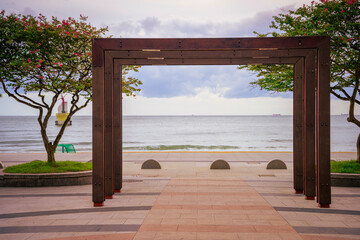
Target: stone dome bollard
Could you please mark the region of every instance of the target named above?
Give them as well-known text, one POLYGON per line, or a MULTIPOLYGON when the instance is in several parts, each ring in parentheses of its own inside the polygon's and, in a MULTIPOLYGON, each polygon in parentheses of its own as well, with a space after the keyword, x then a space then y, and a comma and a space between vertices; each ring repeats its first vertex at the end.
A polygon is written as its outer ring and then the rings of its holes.
POLYGON ((282 160, 276 159, 272 160, 267 164, 266 170, 267 169, 287 169, 287 167, 285 163, 282 160))
POLYGON ((217 160, 216 160, 211 164, 210 169, 230 169, 230 166, 228 162, 224 160, 220 159, 219 159, 217 160))
POLYGON ((157 161, 153 159, 148 159, 150 160, 147 160, 142 164, 141 169, 161 169, 161 166, 158 161, 157 161))

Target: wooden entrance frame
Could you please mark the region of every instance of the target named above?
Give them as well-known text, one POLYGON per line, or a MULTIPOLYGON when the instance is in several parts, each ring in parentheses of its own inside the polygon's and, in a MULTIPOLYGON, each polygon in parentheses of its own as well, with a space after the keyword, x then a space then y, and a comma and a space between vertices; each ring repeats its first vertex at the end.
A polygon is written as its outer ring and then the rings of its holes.
POLYGON ((306 37, 252 38, 221 38, 137 39, 93 39, 93 150, 93 198, 94 206, 103 206, 105 199, 111 199, 115 192, 121 192, 122 185, 122 65, 232 65, 255 64, 292 64, 294 68, 293 150, 294 188, 296 193, 303 193, 308 200, 316 199, 320 207, 329 207, 331 202, 330 159, 330 38, 322 36, 306 37), (315 162, 317 167, 315 172, 315 162))

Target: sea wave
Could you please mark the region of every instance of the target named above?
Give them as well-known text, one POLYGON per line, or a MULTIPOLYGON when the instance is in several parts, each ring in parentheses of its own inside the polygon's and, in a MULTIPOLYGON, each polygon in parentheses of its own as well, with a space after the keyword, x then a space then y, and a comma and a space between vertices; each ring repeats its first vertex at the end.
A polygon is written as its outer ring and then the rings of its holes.
POLYGON ((154 151, 175 150, 224 150, 239 149, 242 147, 235 146, 219 145, 215 146, 215 145, 210 146, 196 145, 158 145, 156 146, 143 146, 125 147, 122 149, 126 150, 145 151, 154 151))

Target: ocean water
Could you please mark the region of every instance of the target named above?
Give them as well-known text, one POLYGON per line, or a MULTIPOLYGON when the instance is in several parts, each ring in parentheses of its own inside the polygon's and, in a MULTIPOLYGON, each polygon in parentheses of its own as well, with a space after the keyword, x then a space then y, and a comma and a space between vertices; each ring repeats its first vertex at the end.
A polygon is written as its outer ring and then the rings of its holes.
MULTIPOLYGON (((293 140, 292 116, 123 116, 123 145, 124 151, 292 151, 293 140)), ((40 134, 40 128, 37 122, 37 118, 33 116, 0 116, 0 152, 45 152, 40 134)), ((360 129, 353 124, 346 122, 346 116, 331 116, 331 151, 356 151, 355 145, 360 129)), ((72 118, 73 125, 66 128, 60 143, 73 143, 77 151, 92 151, 92 121, 91 116, 76 116, 72 118)), ((48 135, 52 142, 60 128, 54 125, 55 117, 51 117, 48 128, 48 135)))

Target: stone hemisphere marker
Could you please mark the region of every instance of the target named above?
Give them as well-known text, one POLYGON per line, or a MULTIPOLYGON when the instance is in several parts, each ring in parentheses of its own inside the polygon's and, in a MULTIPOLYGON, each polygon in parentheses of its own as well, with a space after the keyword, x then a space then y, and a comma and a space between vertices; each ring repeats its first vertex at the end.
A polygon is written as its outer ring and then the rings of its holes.
POLYGON ((150 160, 146 160, 142 165, 141 169, 161 169, 161 166, 158 161, 157 161, 153 159, 148 159, 150 160))
POLYGON ((287 169, 287 167, 285 163, 282 160, 276 159, 272 160, 267 164, 266 170, 267 169, 287 169))
POLYGON ((230 166, 228 162, 224 160, 220 159, 219 159, 217 160, 216 160, 211 164, 210 169, 230 169, 230 166))

